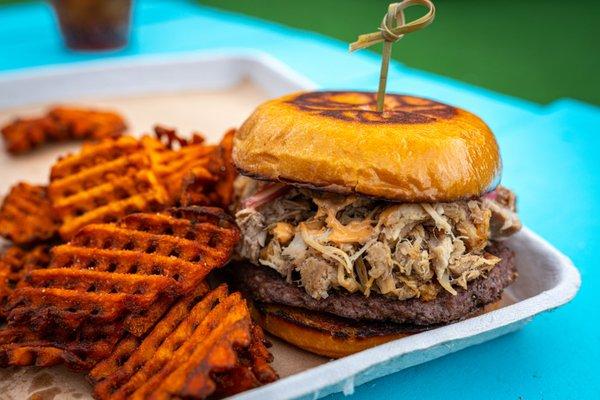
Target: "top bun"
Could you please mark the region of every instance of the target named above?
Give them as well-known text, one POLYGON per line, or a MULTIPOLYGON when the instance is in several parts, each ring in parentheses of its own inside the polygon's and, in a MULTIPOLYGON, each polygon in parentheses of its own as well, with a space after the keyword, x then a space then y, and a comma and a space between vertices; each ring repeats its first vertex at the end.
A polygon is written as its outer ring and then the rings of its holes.
POLYGON ((498 146, 490 129, 480 118, 464 110, 423 98, 393 94, 386 95, 384 113, 376 112, 376 94, 364 92, 305 92, 292 94, 266 102, 259 106, 238 130, 234 140, 233 159, 241 174, 256 178, 312 187, 316 189, 350 194, 354 193, 400 202, 447 202, 479 196, 497 186, 501 169, 501 163, 498 146))

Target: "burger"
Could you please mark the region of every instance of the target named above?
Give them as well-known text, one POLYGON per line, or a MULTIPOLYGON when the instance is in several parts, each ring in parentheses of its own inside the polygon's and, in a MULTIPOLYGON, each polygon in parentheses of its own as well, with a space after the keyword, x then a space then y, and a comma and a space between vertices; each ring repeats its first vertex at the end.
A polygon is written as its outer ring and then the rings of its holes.
POLYGON ((376 95, 368 92, 317 92, 296 93, 262 103, 243 124, 234 137, 233 161, 241 175, 235 183, 235 217, 243 235, 237 250, 239 261, 231 268, 234 284, 251 299, 257 319, 266 331, 305 350, 331 357, 341 357, 381 343, 474 316, 497 306, 504 289, 517 278, 513 254, 501 241, 521 228, 515 207, 515 194, 499 185, 502 167, 498 145, 489 127, 480 118, 464 110, 424 98, 388 93, 383 113, 376 110, 376 95))

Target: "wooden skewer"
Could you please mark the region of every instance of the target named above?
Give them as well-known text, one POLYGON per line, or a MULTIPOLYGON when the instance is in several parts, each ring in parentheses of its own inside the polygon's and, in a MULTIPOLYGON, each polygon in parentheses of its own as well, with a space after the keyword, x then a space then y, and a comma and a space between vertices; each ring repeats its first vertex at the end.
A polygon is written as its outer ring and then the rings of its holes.
POLYGON ((377 98, 377 112, 383 112, 384 106, 388 72, 393 43, 403 38, 404 34, 413 32, 429 25, 433 22, 435 15, 435 5, 429 0, 404 0, 398 3, 393 3, 389 5, 388 10, 383 19, 378 32, 360 35, 356 41, 350 44, 349 49, 351 52, 369 47, 378 43, 384 42, 382 56, 382 60, 377 98), (410 6, 425 6, 429 10, 425 15, 407 24, 405 20, 404 11, 410 6))

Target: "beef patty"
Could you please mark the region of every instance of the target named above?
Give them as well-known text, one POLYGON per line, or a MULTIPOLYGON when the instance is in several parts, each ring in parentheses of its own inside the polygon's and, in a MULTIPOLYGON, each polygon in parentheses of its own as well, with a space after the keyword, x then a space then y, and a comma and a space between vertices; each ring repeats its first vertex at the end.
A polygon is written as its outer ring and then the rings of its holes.
POLYGON ((485 305, 499 300, 505 287, 512 283, 517 275, 514 263, 514 253, 507 247, 499 243, 493 243, 485 250, 502 259, 487 275, 469 282, 467 290, 458 288, 456 296, 442 290, 434 300, 426 301, 416 298, 400 300, 374 293, 367 297, 359 293, 351 293, 339 291, 331 293, 326 299, 313 299, 302 287, 287 282, 275 271, 268 267, 254 265, 247 262, 233 264, 230 269, 235 286, 253 300, 269 304, 279 304, 323 312, 355 320, 365 320, 386 321, 401 324, 422 325, 443 324, 462 319, 485 305))

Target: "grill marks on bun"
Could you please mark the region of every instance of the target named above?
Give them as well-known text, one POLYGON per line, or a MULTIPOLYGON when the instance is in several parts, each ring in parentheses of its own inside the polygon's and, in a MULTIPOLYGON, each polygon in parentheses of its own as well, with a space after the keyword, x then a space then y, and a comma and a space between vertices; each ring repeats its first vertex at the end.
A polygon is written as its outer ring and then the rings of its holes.
POLYGON ((467 111, 427 99, 402 95, 388 95, 386 99, 386 111, 377 114, 374 105, 374 94, 359 92, 307 92, 293 94, 265 102, 259 106, 238 131, 235 137, 233 159, 240 172, 251 177, 305 186, 348 194, 353 193, 402 202, 440 202, 477 197, 494 188, 501 170, 499 150, 493 134, 482 120, 467 111))

